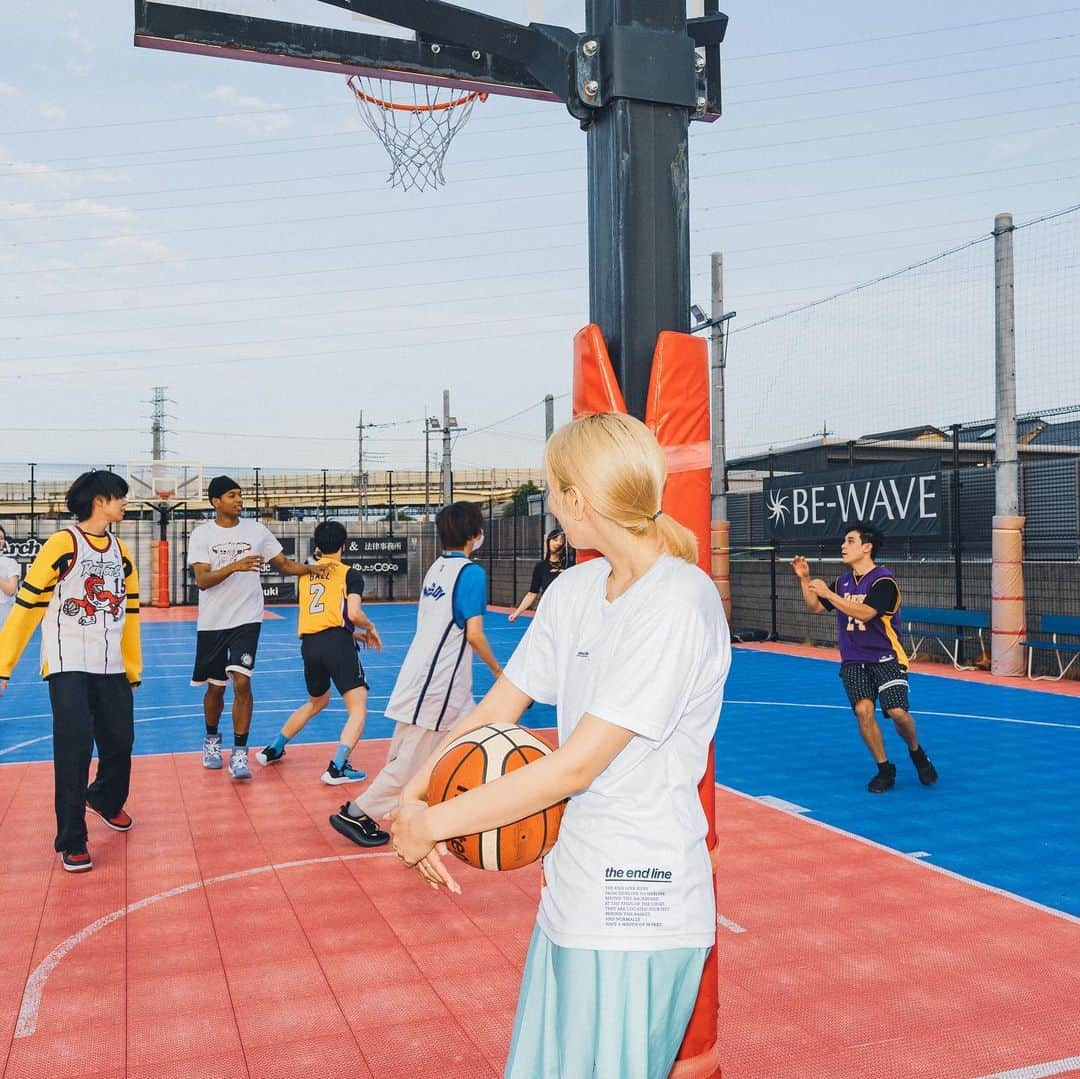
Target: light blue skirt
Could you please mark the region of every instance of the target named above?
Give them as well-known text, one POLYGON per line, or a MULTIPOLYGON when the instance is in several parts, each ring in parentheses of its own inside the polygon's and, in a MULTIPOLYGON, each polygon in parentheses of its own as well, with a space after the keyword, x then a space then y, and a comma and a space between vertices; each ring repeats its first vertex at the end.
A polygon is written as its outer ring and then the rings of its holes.
POLYGON ((536 926, 524 968, 505 1079, 667 1079, 681 1043, 697 997, 702 971, 709 948, 689 948, 654 951, 606 951, 558 947, 536 926))

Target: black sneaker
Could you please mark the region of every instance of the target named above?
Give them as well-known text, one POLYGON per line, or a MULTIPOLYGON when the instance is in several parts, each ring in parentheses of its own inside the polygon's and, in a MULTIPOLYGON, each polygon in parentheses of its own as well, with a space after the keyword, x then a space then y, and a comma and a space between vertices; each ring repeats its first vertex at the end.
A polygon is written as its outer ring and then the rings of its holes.
POLYGON ((933 785, 938 780, 938 773, 921 746, 913 751, 908 751, 922 785, 927 786, 933 785))
POLYGON ((872 793, 885 793, 894 786, 896 777, 896 766, 891 762, 887 761, 879 766, 879 772, 867 783, 867 790, 872 793))
POLYGON ((268 745, 262 750, 256 753, 256 759, 260 765, 267 766, 282 760, 285 755, 285 750, 276 750, 272 745, 268 745))
POLYGON ((87 850, 83 849, 79 851, 63 851, 60 856, 63 868, 67 871, 73 873, 89 871, 93 866, 92 860, 87 850))
POLYGON ((339 785, 352 782, 360 782, 367 778, 364 771, 353 768, 348 760, 341 766, 336 765, 334 761, 330 762, 321 777, 322 782, 329 785, 339 785))
POLYGON ((364 813, 353 815, 349 809, 349 802, 341 806, 338 812, 329 817, 329 823, 336 831, 361 847, 377 847, 389 843, 391 836, 379 828, 374 820, 364 813))

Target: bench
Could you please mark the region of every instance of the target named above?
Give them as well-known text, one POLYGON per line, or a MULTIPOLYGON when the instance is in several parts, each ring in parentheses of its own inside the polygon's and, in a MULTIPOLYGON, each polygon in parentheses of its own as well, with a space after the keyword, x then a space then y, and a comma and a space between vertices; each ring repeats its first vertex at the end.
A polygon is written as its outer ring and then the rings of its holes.
POLYGON ((927 639, 935 640, 943 649, 956 670, 975 670, 974 666, 962 665, 959 661, 960 644, 969 636, 966 631, 975 630, 981 654, 985 655, 986 650, 983 634, 983 630, 989 630, 989 613, 971 610, 906 606, 902 607, 901 631, 908 635, 912 643, 910 658, 914 659, 919 649, 927 639))
POLYGON ((1040 619, 1040 633, 1050 635, 1050 640, 1025 640, 1020 642, 1021 646, 1028 649, 1028 677, 1035 680, 1061 680, 1080 655, 1080 643, 1059 641, 1059 635, 1080 636, 1080 617, 1044 615, 1040 619), (1048 675, 1034 676, 1032 672, 1034 652, 1041 649, 1053 651, 1059 670, 1057 675, 1048 675), (1072 653, 1067 663, 1062 663, 1062 656, 1072 653))

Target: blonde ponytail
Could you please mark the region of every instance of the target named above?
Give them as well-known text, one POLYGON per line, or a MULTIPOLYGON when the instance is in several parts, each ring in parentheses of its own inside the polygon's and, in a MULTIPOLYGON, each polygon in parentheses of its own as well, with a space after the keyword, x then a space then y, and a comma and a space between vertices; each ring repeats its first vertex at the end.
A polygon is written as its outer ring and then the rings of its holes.
POLYGON ((695 534, 668 514, 662 513, 656 520, 659 542, 662 550, 666 553, 695 565, 698 563, 698 542, 695 534))
POLYGON ((667 476, 666 458, 654 436, 642 422, 633 417, 615 413, 598 413, 581 417, 558 429, 547 443, 545 462, 548 474, 561 491, 575 487, 596 512, 635 535, 644 535, 654 528, 661 551, 697 565, 697 540, 692 532, 666 513, 658 513, 667 476))

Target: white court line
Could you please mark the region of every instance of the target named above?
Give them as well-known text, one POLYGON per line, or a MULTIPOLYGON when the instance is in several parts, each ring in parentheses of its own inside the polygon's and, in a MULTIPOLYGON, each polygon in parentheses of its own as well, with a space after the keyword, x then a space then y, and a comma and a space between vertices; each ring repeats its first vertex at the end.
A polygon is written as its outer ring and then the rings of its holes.
POLYGON ((745 933, 747 930, 737 923, 717 913, 716 919, 717 923, 735 934, 745 933))
MULTIPOLYGON (((195 706, 165 706, 170 708, 183 707, 188 710, 173 714, 144 717, 139 717, 134 720, 135 724, 194 718, 203 718, 203 712, 195 706)), ((0 756, 7 755, 28 746, 52 740, 53 735, 49 734, 21 742, 0 750, 0 756)), ((290 707, 280 708, 268 708, 260 707, 259 711, 261 715, 290 714, 297 706, 294 702, 290 707)), ((330 715, 347 714, 345 709, 337 702, 320 713, 330 715)), ((368 702, 389 702, 389 696, 368 697, 368 702)), ((188 752, 188 750, 178 750, 174 752, 188 752)), ((147 754, 133 754, 137 756, 144 756, 147 754)), ((292 699, 286 698, 279 700, 288 701, 292 699)), ((380 711, 375 715, 383 715, 380 711)), ((34 762, 17 762, 21 763, 36 763, 34 762)), ((264 703, 274 703, 272 700, 264 703)), ((371 719, 371 712, 367 718, 371 719)))
MULTIPOLYGON (((917 716, 932 716, 950 718, 974 719, 995 722, 1077 730, 1080 731, 1080 724, 1073 724, 1026 720, 1007 717, 933 711, 916 708, 912 711, 917 716)), ((755 700, 725 700, 724 705, 733 705, 794 708, 808 708, 851 711, 849 705, 755 700)))
MULTIPOLYGON (((787 814, 810 825, 827 830, 893 856, 898 857, 931 871, 971 885, 985 891, 1006 898, 1074 924, 1080 925, 1080 917, 1045 905, 1017 894, 977 880, 935 864, 911 857, 903 852, 823 821, 807 816, 787 814)), ((716 788, 759 805, 763 804, 759 798, 717 782, 716 788)))
POLYGON ((24 747, 50 740, 52 739, 52 734, 28 740, 18 743, 0 750, 0 756, 12 753, 24 747))
POLYGON ((979 1079, 1044 1079, 1048 1077, 1060 1075, 1067 1072, 1080 1069, 1080 1055, 1040 1064, 1031 1065, 1007 1071, 981 1077, 979 1079))
POLYGON ((262 866, 230 873, 182 885, 148 897, 107 914, 68 937, 54 948, 38 965, 30 975, 25 986, 14 1038, 26 1038, 35 1032, 41 1000, 47 979, 60 962, 75 948, 100 930, 131 913, 156 903, 208 885, 234 880, 263 873, 311 865, 382 856, 396 856, 395 851, 378 851, 360 854, 338 855, 262 866))

